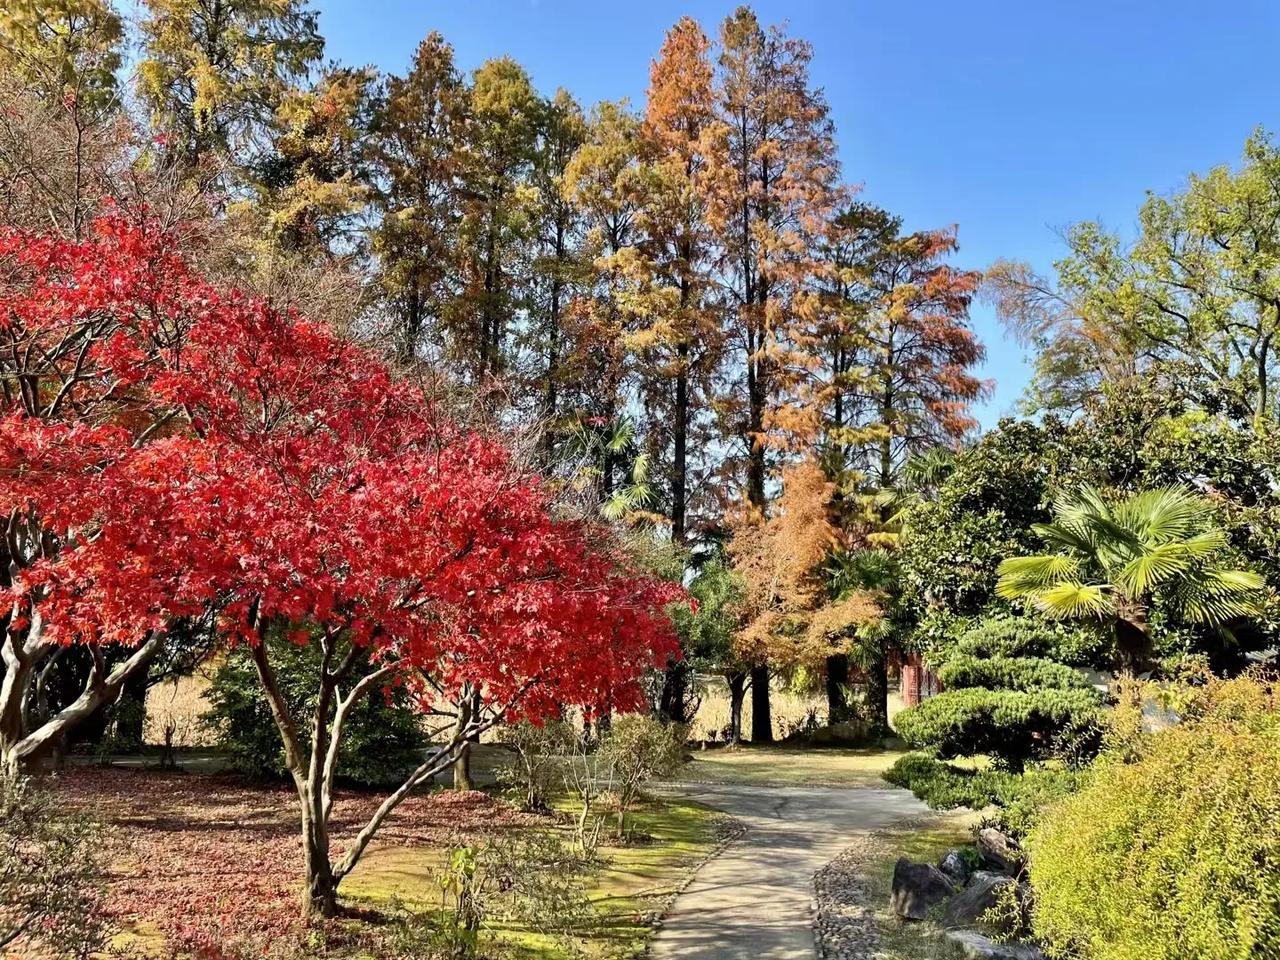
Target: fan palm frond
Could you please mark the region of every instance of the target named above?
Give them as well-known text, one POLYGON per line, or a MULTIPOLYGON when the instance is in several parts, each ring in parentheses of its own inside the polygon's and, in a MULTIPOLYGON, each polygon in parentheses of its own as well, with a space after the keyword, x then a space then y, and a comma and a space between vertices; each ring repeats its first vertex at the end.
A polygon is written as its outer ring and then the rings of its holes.
POLYGON ((1098 617, 1114 612, 1114 602, 1107 589, 1101 585, 1080 583, 1075 581, 1065 580, 1032 594, 1031 598, 1035 605, 1044 612, 1059 618, 1075 618, 1098 617))

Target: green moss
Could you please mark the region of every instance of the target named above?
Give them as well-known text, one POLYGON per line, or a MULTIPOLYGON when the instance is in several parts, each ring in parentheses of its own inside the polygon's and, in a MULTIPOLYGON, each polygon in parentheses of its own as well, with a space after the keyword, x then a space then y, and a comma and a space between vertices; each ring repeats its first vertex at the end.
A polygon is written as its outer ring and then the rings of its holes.
MULTIPOLYGON (((642 956, 653 931, 651 919, 662 914, 693 871, 715 848, 714 809, 683 800, 651 799, 634 810, 631 823, 635 835, 645 841, 621 847, 605 846, 600 851, 606 863, 587 892, 596 912, 585 927, 577 931, 588 957, 613 959, 642 956)), ((436 909, 441 902, 436 877, 444 856, 441 848, 380 846, 371 850, 342 888, 345 896, 377 908, 396 902, 414 909, 436 909)), ((553 938, 522 927, 499 926, 495 933, 519 955, 532 958, 563 956, 563 949, 553 938)), ((558 825, 545 828, 570 832, 570 826, 558 825)))

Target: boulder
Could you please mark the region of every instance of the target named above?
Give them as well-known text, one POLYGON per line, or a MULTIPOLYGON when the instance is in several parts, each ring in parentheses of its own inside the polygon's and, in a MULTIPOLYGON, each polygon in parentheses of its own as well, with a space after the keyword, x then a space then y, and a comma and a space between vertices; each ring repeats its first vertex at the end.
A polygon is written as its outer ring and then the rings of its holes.
POLYGON ((966 888, 948 902, 941 923, 946 927, 971 927, 979 922, 984 913, 996 904, 1002 890, 1007 886, 1017 884, 1014 879, 1004 874, 987 871, 977 871, 971 877, 966 888))
POLYGON ((925 920, 931 908, 954 894, 955 888, 947 876, 932 864, 914 863, 902 857, 895 865, 892 884, 891 906, 895 914, 908 919, 925 920))
POLYGON ((971 874, 969 862, 962 851, 958 849, 951 849, 939 860, 938 867, 953 883, 960 887, 966 884, 971 874))
POLYGON ((995 869, 1014 876, 1021 868, 1022 854, 1017 841, 1005 833, 993 827, 987 827, 980 830, 977 835, 977 845, 984 862, 995 869))
POLYGON ((973 930, 950 930, 945 933, 946 939, 960 949, 962 955, 973 960, 1045 960, 1043 952, 1032 945, 1021 943, 998 943, 973 930))

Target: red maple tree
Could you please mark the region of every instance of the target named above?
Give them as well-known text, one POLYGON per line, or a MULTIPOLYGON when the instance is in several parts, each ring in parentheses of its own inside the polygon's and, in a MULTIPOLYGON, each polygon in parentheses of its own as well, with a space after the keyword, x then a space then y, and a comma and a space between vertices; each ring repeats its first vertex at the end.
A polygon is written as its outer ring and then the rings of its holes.
POLYGON ((339 882, 353 868, 381 823, 412 790, 452 762, 468 738, 512 715, 541 718, 570 705, 624 709, 641 704, 640 675, 676 650, 665 606, 679 597, 679 589, 639 574, 590 522, 558 517, 537 478, 523 471, 500 441, 452 425, 412 384, 396 379, 377 357, 305 319, 244 296, 216 291, 171 253, 169 238, 119 216, 106 216, 81 244, 15 232, 0 237, 0 338, 28 367, 5 372, 0 434, 0 513, 9 518, 4 652, 6 671, 0 698, 0 748, 11 768, 36 755, 69 725, 118 694, 122 684, 160 650, 177 618, 212 617, 228 643, 248 643, 281 734, 300 804, 306 860, 305 912, 331 913, 339 882), (453 718, 442 746, 381 804, 339 858, 330 849, 328 826, 343 723, 357 701, 394 684, 411 690, 424 710, 453 718), (97 665, 81 700, 34 731, 22 726, 23 685, 57 644, 88 644, 97 665), (323 647, 315 710, 307 719, 292 716, 280 694, 265 637, 270 630, 323 647), (129 652, 108 670, 111 645, 129 652))

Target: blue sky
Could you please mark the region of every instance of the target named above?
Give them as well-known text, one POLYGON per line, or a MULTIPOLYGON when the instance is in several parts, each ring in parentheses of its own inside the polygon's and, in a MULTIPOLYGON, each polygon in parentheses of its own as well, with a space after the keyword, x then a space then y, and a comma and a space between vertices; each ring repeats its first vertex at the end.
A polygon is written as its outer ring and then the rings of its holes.
MULTIPOLYGON (((1237 160, 1245 138, 1256 125, 1280 129, 1280 0, 922 0, 909 4, 884 0, 795 0, 753 4, 763 22, 787 21, 790 32, 814 44, 813 80, 825 89, 832 108, 845 177, 864 186, 863 197, 903 216, 909 229, 959 224, 960 266, 981 267, 1001 256, 1025 260, 1046 272, 1063 251, 1060 230, 1073 221, 1094 218, 1129 234, 1145 190, 1175 190, 1189 172, 1237 160)), ((510 54, 523 64, 544 94, 565 86, 584 103, 626 97, 641 105, 649 66, 667 28, 684 13, 695 16, 711 34, 734 3, 699 0, 317 0, 330 57, 402 72, 418 40, 436 28, 454 44, 460 68, 471 70, 489 57, 510 54)), ((996 393, 980 412, 986 426, 1013 408, 1028 375, 1020 349, 1005 339, 989 308, 978 306, 973 319, 989 351, 984 375, 997 381, 996 393)))

